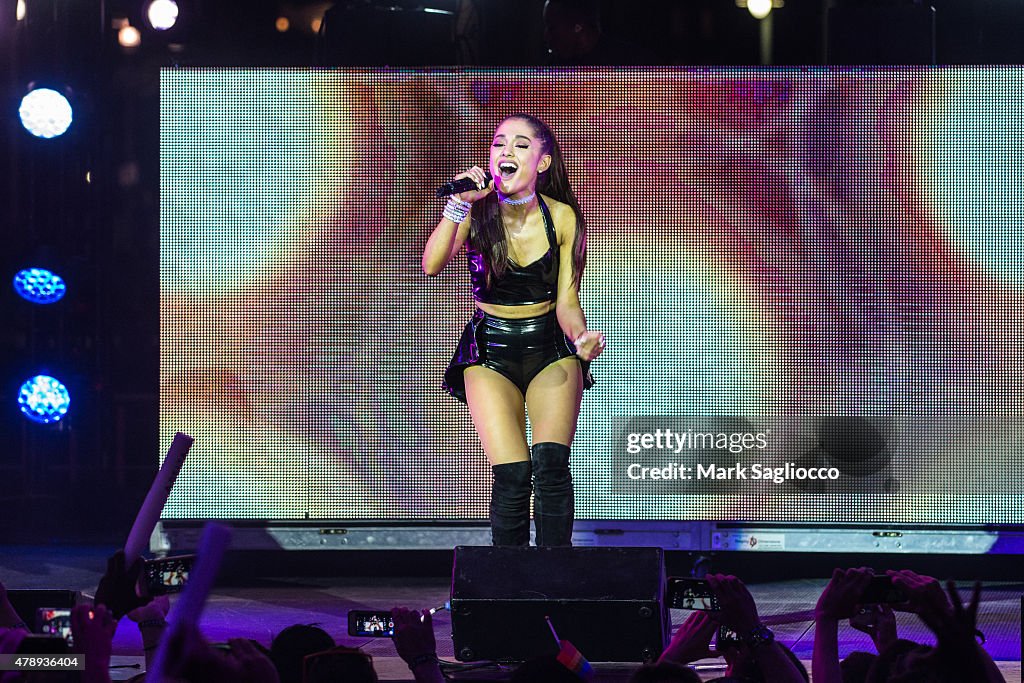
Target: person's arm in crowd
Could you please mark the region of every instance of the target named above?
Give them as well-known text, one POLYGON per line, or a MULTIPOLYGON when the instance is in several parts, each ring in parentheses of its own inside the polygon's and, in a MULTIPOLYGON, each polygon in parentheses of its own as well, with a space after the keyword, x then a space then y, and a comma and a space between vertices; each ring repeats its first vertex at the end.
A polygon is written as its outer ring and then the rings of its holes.
POLYGON ((22 629, 28 631, 30 630, 24 621, 18 614, 10 602, 6 588, 4 584, 0 581, 0 628, 22 629))
MULTIPOLYGON (((778 643, 774 639, 760 621, 754 599, 740 579, 732 575, 709 574, 706 578, 717 598, 720 606, 720 617, 722 624, 731 628, 742 638, 750 648, 767 683, 805 683, 804 677, 778 643)), ((814 683, 819 683, 816 674, 814 683)))
POLYGON ((142 640, 147 670, 150 668, 161 638, 167 627, 166 617, 169 610, 170 602, 168 596, 159 596, 146 605, 137 608, 127 613, 127 617, 137 624, 142 640))
POLYGON ((840 621, 856 615, 859 602, 873 575, 872 571, 867 568, 841 569, 837 568, 820 596, 815 609, 815 634, 812 658, 812 667, 815 683, 842 683, 843 679, 840 667, 840 658, 838 650, 838 626, 840 621))
POLYGON ((719 625, 717 619, 709 613, 704 611, 694 611, 689 616, 680 626, 669 644, 659 658, 658 662, 671 662, 682 664, 717 656, 710 650, 710 642, 719 625))
POLYGON ((84 656, 85 666, 81 679, 82 683, 110 683, 109 671, 113 636, 117 625, 110 611, 104 605, 78 605, 71 610, 71 627, 75 645, 74 648, 84 656))
POLYGON ((412 672, 417 683, 440 683, 445 680, 441 672, 436 651, 436 643, 432 625, 432 617, 428 611, 421 615, 418 611, 397 607, 392 610, 395 628, 395 634, 393 640, 397 653, 407 664, 412 672))
POLYGON ((941 657, 944 669, 965 680, 977 680, 989 683, 1005 683, 1005 679, 987 652, 977 641, 977 613, 980 602, 981 584, 975 583, 970 604, 965 608, 953 581, 947 583, 948 597, 934 578, 917 574, 909 570, 891 570, 887 573, 892 577, 893 584, 904 589, 908 597, 908 608, 917 614, 937 637, 936 655, 941 657))

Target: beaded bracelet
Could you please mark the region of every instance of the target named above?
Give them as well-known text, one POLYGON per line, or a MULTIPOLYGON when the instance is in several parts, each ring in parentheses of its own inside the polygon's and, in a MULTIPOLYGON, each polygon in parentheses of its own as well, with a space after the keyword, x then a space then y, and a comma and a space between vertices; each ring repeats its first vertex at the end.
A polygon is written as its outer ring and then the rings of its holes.
POLYGON ((468 202, 464 202, 451 195, 443 211, 443 216, 448 219, 457 224, 461 224, 468 216, 472 205, 468 202))

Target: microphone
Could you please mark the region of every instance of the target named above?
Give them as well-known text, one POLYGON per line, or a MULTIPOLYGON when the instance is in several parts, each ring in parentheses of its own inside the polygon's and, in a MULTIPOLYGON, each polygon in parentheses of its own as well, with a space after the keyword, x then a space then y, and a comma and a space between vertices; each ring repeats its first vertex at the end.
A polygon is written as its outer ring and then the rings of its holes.
MULTIPOLYGON (((436 189, 436 198, 445 197, 454 194, 480 189, 475 180, 469 177, 450 181, 445 183, 436 189)), ((492 181, 492 177, 489 172, 485 172, 485 177, 488 184, 492 181)))

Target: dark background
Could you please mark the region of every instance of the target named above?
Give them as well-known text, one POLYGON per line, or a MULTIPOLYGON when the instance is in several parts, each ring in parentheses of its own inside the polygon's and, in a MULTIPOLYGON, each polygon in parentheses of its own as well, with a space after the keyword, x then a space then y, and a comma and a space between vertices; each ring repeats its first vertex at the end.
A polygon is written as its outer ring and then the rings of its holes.
MULTIPOLYGON (((545 46, 541 0, 434 0, 430 2, 275 2, 268 0, 180 0, 178 25, 160 34, 147 25, 143 0, 26 0, 26 18, 16 21, 16 0, 0 0, 0 153, 0 223, 2 227, 0 313, 0 543, 66 540, 113 542, 123 539, 156 469, 156 457, 172 436, 158 434, 159 312, 159 68, 173 66, 443 66, 463 68, 557 64, 545 46), (67 134, 53 140, 36 140, 19 123, 16 108, 32 82, 68 91, 76 117, 67 134), (36 425, 21 417, 15 399, 21 382, 43 371, 67 383, 73 400, 70 415, 54 426, 36 425), (16 270, 34 265, 52 268, 66 277, 70 293, 58 304, 40 307, 19 299, 10 284, 16 270), (139 48, 119 46, 116 27, 126 20, 143 32, 139 48), (289 31, 274 28, 279 16, 289 19, 289 31), (424 6, 449 11, 451 15, 423 12, 424 6), (456 26, 455 17, 473 18, 456 26)), ((1024 0, 936 0, 929 4, 897 1, 789 0, 772 12, 772 64, 789 65, 930 63, 947 64, 1019 64, 1024 62, 1024 0)), ((601 2, 605 42, 627 63, 702 67, 761 65, 760 23, 733 0, 649 0, 645 2, 601 2)))

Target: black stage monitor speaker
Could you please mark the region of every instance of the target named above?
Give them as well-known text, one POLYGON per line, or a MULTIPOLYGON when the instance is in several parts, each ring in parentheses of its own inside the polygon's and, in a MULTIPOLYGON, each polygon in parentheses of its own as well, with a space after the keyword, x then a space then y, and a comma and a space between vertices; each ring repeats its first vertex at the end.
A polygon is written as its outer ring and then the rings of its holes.
POLYGON ((571 642, 587 660, 605 662, 639 662, 655 660, 665 647, 670 631, 669 616, 665 603, 665 574, 662 548, 536 547, 484 547, 460 546, 455 549, 451 595, 452 633, 456 659, 463 660, 525 661, 540 656, 557 654, 559 648, 544 617, 549 617, 560 638, 571 642))

